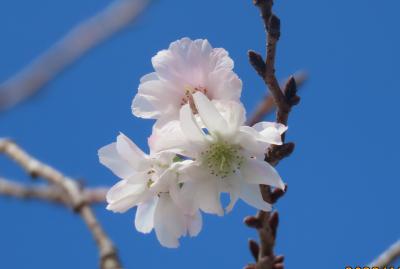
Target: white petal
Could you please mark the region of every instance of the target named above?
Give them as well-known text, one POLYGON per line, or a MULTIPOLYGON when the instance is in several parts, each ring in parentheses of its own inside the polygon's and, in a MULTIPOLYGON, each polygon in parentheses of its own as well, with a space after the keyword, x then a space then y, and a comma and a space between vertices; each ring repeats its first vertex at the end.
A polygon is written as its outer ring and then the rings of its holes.
POLYGON ((203 131, 201 130, 197 124, 195 119, 192 113, 190 106, 187 104, 182 107, 180 111, 180 124, 181 128, 187 139, 194 142, 201 143, 205 141, 205 135, 203 131))
POLYGON ((225 208, 227 212, 227 213, 231 212, 237 201, 238 201, 239 197, 235 192, 231 192, 229 193, 230 197, 230 202, 226 208, 225 208))
POLYGON ((117 150, 120 156, 121 156, 133 167, 138 171, 142 171, 146 169, 150 166, 148 155, 143 152, 140 148, 127 137, 122 133, 120 133, 120 134, 117 138, 117 145, 116 143, 117 150))
POLYGON ((186 233, 186 229, 185 220, 184 214, 177 208, 168 194, 160 194, 160 197, 156 207, 154 218, 154 226, 157 237, 159 241, 163 246, 171 248, 175 248, 179 246, 178 238, 186 233))
POLYGON ((145 191, 145 187, 141 184, 131 184, 126 180, 121 180, 116 184, 107 192, 106 199, 108 203, 107 209, 114 212, 118 212, 122 213, 141 202, 148 196, 145 191))
POLYGON ((154 224, 154 215, 156 206, 158 201, 158 197, 155 197, 145 202, 138 205, 135 218, 135 226, 138 231, 144 233, 150 233, 153 228, 154 224))
POLYGON ((212 103, 205 95, 197 91, 193 96, 196 107, 202 120, 210 133, 223 134, 227 133, 228 127, 227 123, 225 120, 212 103))
POLYGON ((198 235, 200 232, 202 228, 202 216, 200 211, 198 209, 196 213, 197 214, 190 216, 191 215, 186 215, 187 228, 189 233, 189 235, 193 237, 198 235))
POLYGON ((151 154, 154 154, 158 152, 167 151, 174 152, 177 154, 185 155, 187 157, 193 157, 197 156, 199 144, 189 142, 184 135, 180 126, 180 121, 176 120, 177 121, 172 121, 166 124, 161 128, 153 128, 153 134, 148 138, 148 143, 150 147, 151 154))
MULTIPOLYGON (((216 178, 212 177, 209 174, 208 177, 204 177, 196 178, 195 180, 184 183, 181 190, 183 196, 188 197, 192 197, 193 201, 193 208, 199 208, 203 211, 207 213, 214 214, 221 216, 224 214, 221 203, 220 198, 220 187, 216 178)), ((198 171, 195 173, 199 173, 198 171)))
POLYGON ((150 189, 154 192, 156 193, 160 193, 171 192, 172 187, 173 188, 177 188, 178 186, 178 181, 177 183, 178 175, 176 170, 176 166, 179 164, 178 163, 174 163, 168 168, 163 171, 156 182, 152 185, 150 189))
POLYGON ((256 132, 253 128, 246 126, 241 126, 239 132, 236 136, 236 143, 240 144, 245 151, 249 153, 250 157, 251 156, 261 157, 260 158, 266 153, 267 149, 270 145, 269 143, 263 142, 257 139, 259 135, 257 131, 256 132))
POLYGON ((282 189, 283 190, 285 186, 281 178, 275 168, 266 162, 260 160, 249 158, 243 164, 240 171, 243 177, 248 183, 253 184, 263 184, 282 189))
POLYGON ((245 109, 241 103, 234 101, 225 101, 213 100, 212 102, 228 124, 229 132, 234 133, 236 133, 239 128, 245 123, 246 114, 245 109))
MULTIPOLYGON (((174 179, 169 186, 169 192, 171 197, 177 206, 181 208, 185 214, 190 215, 195 215, 199 207, 195 203, 193 197, 192 188, 181 188, 182 181, 191 181, 190 173, 191 173, 194 161, 186 160, 179 163, 175 173, 178 173, 178 177, 174 179)), ((185 184, 187 183, 182 183, 185 184)))
POLYGON ((128 178, 137 172, 134 167, 131 166, 130 163, 120 156, 117 150, 117 145, 116 143, 112 143, 108 145, 103 147, 98 151, 99 159, 100 163, 101 163, 107 167, 117 176, 124 179, 128 178))
POLYGON ((173 121, 171 121, 160 128, 153 128, 152 134, 148 139, 148 143, 152 154, 154 153, 175 148, 179 148, 185 140, 185 137, 180 127, 180 123, 177 119, 173 121))
POLYGON ((251 128, 253 128, 258 132, 259 132, 260 137, 258 137, 259 140, 272 144, 279 145, 283 144, 282 143, 281 135, 287 130, 286 126, 282 124, 270 122, 260 122, 256 124, 251 128))
POLYGON ((238 194, 240 198, 250 205, 260 210, 267 211, 265 212, 271 211, 272 207, 271 205, 263 200, 259 186, 259 185, 252 184, 248 184, 244 182, 239 182, 241 183, 237 186, 238 190, 238 194))
POLYGON ((279 123, 273 122, 259 122, 255 124, 252 127, 258 131, 258 132, 262 132, 264 129, 269 128, 274 128, 278 130, 280 134, 282 134, 288 129, 287 126, 284 125, 279 123))

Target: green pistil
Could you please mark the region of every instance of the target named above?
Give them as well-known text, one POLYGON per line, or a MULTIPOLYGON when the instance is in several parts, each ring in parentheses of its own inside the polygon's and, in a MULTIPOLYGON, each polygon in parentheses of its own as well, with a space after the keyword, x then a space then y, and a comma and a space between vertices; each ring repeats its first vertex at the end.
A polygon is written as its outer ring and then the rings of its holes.
POLYGON ((211 145, 206 151, 201 153, 204 162, 209 169, 210 173, 218 177, 224 178, 236 172, 236 170, 240 169, 244 159, 241 154, 239 146, 235 145, 231 145, 225 142, 221 141, 211 145))

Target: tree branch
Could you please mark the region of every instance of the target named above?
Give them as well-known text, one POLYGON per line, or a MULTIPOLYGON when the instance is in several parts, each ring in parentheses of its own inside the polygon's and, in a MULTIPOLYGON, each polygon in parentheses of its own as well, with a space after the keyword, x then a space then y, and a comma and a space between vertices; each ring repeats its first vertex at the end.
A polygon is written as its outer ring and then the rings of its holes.
POLYGON ((58 75, 62 71, 69 66, 94 47, 114 34, 122 29, 135 19, 146 7, 150 0, 115 0, 106 8, 97 14, 78 25, 74 28, 55 44, 31 63, 25 67, 19 72, 1 84, 0 85, 0 111, 7 109, 23 101, 39 91, 44 86, 58 75))
MULTIPOLYGON (((282 90, 275 75, 275 64, 276 48, 280 35, 280 19, 272 12, 273 0, 253 0, 254 4, 258 7, 267 32, 266 57, 265 63, 260 54, 253 51, 249 51, 249 61, 255 70, 264 81, 270 93, 271 99, 269 102, 275 105, 277 109, 276 114, 276 122, 287 125, 289 114, 293 106, 299 103, 300 99, 297 95, 297 87, 295 78, 293 76, 288 79, 282 90)), ((267 212, 259 211, 256 216, 246 217, 245 222, 248 226, 257 229, 260 241, 258 245, 255 241, 250 241, 249 246, 252 253, 257 263, 246 266, 249 269, 283 269, 284 256, 275 256, 274 249, 279 220, 279 216, 277 212, 267 212)), ((284 143, 283 145, 270 147, 265 157, 265 161, 275 166, 284 158, 290 155, 294 149, 294 143, 284 143)), ((279 198, 283 196, 287 188, 283 191, 278 189, 273 189, 269 186, 260 185, 260 190, 265 201, 271 204, 275 204, 279 198)), ((282 142, 286 141, 284 133, 282 136, 282 142)), ((251 118, 250 123, 256 121, 251 118)))
POLYGON ((63 193, 66 202, 76 213, 80 215, 86 224, 89 230, 92 234, 98 247, 100 254, 100 267, 103 269, 117 269, 122 268, 118 256, 117 251, 97 220, 86 199, 86 197, 77 182, 70 178, 65 176, 57 170, 43 163, 29 155, 16 144, 10 140, 2 139, 0 142, 0 153, 1 153, 13 160, 34 178, 39 177, 44 179, 53 187, 60 189, 63 193))
POLYGON ((399 257, 400 259, 400 240, 398 240, 386 250, 376 259, 368 266, 371 268, 375 267, 384 268, 393 265, 393 261, 394 263, 399 257))
MULTIPOLYGON (((257 105, 256 109, 252 115, 248 119, 246 124, 250 126, 251 126, 261 121, 270 113, 276 108, 275 103, 272 95, 270 94, 266 94, 263 100, 257 105)), ((294 76, 297 87, 300 88, 306 82, 307 78, 307 73, 306 73, 302 71, 295 73, 294 76)), ((280 84, 284 86, 287 82, 286 80, 285 84, 280 84)))

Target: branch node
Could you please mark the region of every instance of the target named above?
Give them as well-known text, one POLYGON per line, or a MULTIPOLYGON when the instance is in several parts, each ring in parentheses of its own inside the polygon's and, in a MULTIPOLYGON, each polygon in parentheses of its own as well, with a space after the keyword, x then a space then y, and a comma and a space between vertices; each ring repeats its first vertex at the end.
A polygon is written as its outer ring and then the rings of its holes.
POLYGON ((290 106, 290 107, 294 106, 298 104, 300 100, 300 98, 301 97, 297 96, 297 84, 294 76, 291 76, 287 82, 284 88, 284 92, 287 102, 290 106))
POLYGON ((276 164, 281 160, 291 155, 293 152, 295 148, 295 144, 293 142, 289 142, 282 145, 277 146, 273 146, 269 148, 265 158, 265 162, 266 161, 272 165, 276 164))
POLYGON ((280 37, 280 19, 274 14, 272 14, 269 19, 268 24, 268 33, 273 39, 278 40, 280 37))
POLYGON ((255 51, 249 50, 248 53, 248 55, 250 63, 254 69, 255 69, 259 76, 264 77, 265 75, 266 69, 266 65, 261 55, 255 51))
POLYGON ((250 239, 248 243, 249 243, 249 248, 256 262, 258 259, 259 255, 259 251, 260 249, 258 243, 255 241, 250 239))
POLYGON ((262 222, 261 224, 260 218, 258 218, 254 216, 249 216, 244 219, 244 223, 248 226, 252 228, 254 228, 258 229, 262 227, 262 222))

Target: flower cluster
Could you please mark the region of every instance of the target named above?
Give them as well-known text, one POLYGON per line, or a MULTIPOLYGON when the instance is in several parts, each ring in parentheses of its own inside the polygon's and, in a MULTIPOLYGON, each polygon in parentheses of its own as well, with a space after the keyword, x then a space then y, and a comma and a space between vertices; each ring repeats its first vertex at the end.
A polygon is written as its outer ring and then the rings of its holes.
POLYGON ((264 201, 259 188, 259 183, 282 189, 284 185, 277 171, 264 160, 265 151, 271 145, 278 145, 282 144, 281 135, 288 129, 284 125, 268 122, 260 122, 251 127, 245 125, 245 110, 240 101, 242 82, 233 71, 233 61, 223 48, 212 48, 207 40, 183 38, 171 44, 168 49, 159 52, 151 59, 155 72, 142 77, 138 91, 132 103, 132 112, 136 116, 148 119, 156 119, 151 135, 148 139, 150 154, 146 154, 124 135, 120 134, 115 142, 100 149, 99 154, 100 162, 112 170, 121 180, 109 190, 107 195, 108 209, 115 212, 124 212, 136 206, 135 226, 138 231, 148 234, 154 228, 157 238, 164 247, 178 247, 180 238, 185 235, 195 236, 200 232, 202 225, 201 212, 220 215, 231 211, 239 198, 258 209, 266 211, 271 211, 271 205, 264 201), (222 193, 230 194, 230 202, 224 209, 220 199, 222 193))

